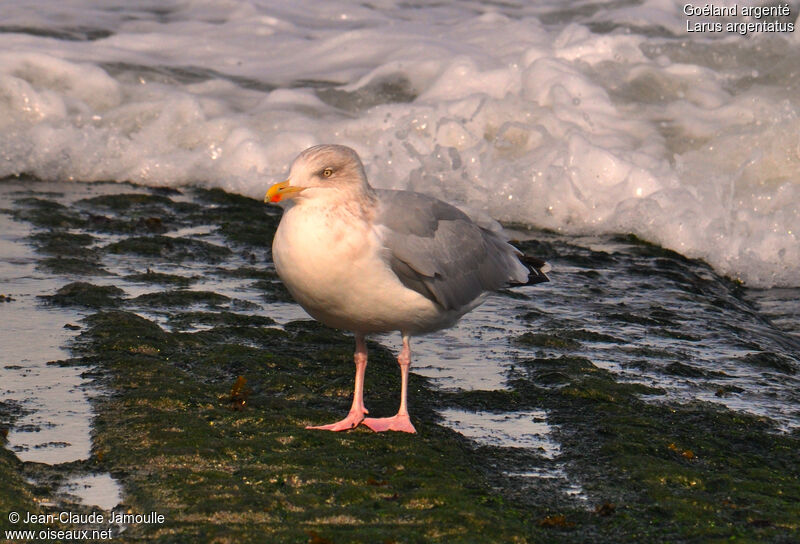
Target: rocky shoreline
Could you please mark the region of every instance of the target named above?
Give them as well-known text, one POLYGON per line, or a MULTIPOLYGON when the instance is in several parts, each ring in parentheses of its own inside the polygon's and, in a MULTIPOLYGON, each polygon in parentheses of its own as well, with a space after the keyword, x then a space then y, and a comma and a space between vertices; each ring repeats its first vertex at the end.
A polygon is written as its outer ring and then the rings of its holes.
MULTIPOLYGON (((21 462, 7 449, 0 449, 0 512, 91 511, 56 490, 65 477, 76 472, 108 472, 121 484, 125 496, 119 512, 163 515, 163 523, 130 523, 113 540, 125 542, 528 542, 661 542, 726 541, 793 542, 800 529, 800 435, 779 431, 774 421, 705 402, 651 402, 664 393, 658 385, 626 381, 579 353, 582 343, 623 344, 610 329, 605 336, 568 325, 507 340, 530 348, 531 356, 512 365, 506 389, 445 391, 412 371, 410 386, 417 436, 356 430, 342 434, 306 431, 305 424, 322 422, 348 410, 352 384, 352 337, 306 319, 280 320, 270 313, 292 303, 270 264, 268 249, 280 212, 257 201, 218 190, 166 190, 98 184, 93 195, 62 204, 50 185, 17 178, 1 181, 12 198, 0 211, 33 227, 28 242, 37 250, 37 268, 62 279, 60 286, 38 300, 40 305, 78 308, 85 315, 68 359, 51 364, 80 368, 103 394, 95 395, 91 457, 83 461, 51 466, 21 462), (531 449, 479 444, 443 425, 439 413, 446 408, 503 413, 539 408, 546 410, 561 447, 558 465, 583 486, 587 499, 573 498, 551 480, 524 475, 556 463, 531 449)), ((368 408, 375 413, 393 413, 398 376, 392 352, 371 341, 368 408)), ((586 253, 551 233, 542 233, 542 240, 521 245, 551 259, 566 259, 588 278, 605 257, 586 253)), ((632 239, 632 247, 690 271, 697 264, 632 239)), ((0 430, 12 428, 19 406, 0 403, 0 430)), ((650 315, 651 325, 675 333, 668 318, 650 315)), ((85 190, 85 184, 65 184, 64 192, 85 190)))

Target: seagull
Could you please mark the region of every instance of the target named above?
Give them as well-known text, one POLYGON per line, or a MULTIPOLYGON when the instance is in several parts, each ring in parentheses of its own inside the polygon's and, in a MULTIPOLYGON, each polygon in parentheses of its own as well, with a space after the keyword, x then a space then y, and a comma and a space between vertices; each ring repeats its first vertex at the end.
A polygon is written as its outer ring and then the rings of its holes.
POLYGON ((487 293, 509 286, 546 282, 548 265, 540 259, 523 255, 497 232, 478 225, 458 208, 432 197, 413 191, 374 189, 368 182, 362 162, 353 149, 340 145, 318 145, 304 150, 293 162, 288 180, 270 186, 264 202, 277 203, 289 201, 273 238, 272 255, 276 271, 293 297, 311 317, 330 327, 352 331, 355 336, 355 382, 352 405, 346 418, 331 424, 305 427, 338 432, 364 425, 377 432, 389 430, 416 433, 407 406, 408 374, 411 361, 410 337, 448 328, 483 301, 487 293), (397 360, 401 371, 400 406, 396 415, 384 418, 368 418, 363 398, 367 359, 366 334, 400 331, 403 345, 397 360))

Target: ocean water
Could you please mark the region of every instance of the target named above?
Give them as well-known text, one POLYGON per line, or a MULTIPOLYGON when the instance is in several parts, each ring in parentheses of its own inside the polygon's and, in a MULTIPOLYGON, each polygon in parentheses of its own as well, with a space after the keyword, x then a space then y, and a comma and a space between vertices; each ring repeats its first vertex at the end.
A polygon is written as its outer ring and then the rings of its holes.
MULTIPOLYGON (((419 190, 504 221, 525 247, 553 264, 552 283, 491 297, 453 329, 414 340, 414 370, 446 389, 500 389, 527 372, 518 361, 558 352, 510 344, 507 340, 533 330, 560 336, 571 330, 582 334, 575 352, 622 377, 666 390, 656 401, 700 399, 771 418, 784 430, 800 427, 800 240, 800 32, 687 32, 687 24, 712 19, 684 15, 682 0, 498 2, 442 1, 216 1, 104 2, 43 0, 21 3, 0 1, 0 178, 24 174, 47 181, 45 188, 67 205, 126 181, 149 187, 216 187, 258 198, 285 175, 295 155, 317 143, 344 143, 359 151, 373 186, 419 190), (647 249, 627 235, 655 244, 647 249), (526 241, 534 227, 540 242, 526 241)), ((32 372, 73 372, 45 362, 62 357, 70 336, 60 325, 81 316, 44 313, 35 296, 53 291, 62 280, 35 272, 25 228, 16 222, 2 237, 7 288, 19 305, 0 308, 23 324, 36 322, 40 331, 59 330, 38 353, 28 353, 25 342, 4 356, 2 399, 25 403, 27 427, 9 434, 21 457, 55 463, 88 457, 91 392, 79 376, 56 376, 69 390, 62 393, 29 389, 24 378, 32 372), (63 412, 82 422, 78 440, 30 434, 32 428, 69 429, 70 421, 45 422, 63 412)), ((442 419, 478 442, 538 448, 557 463, 559 449, 543 411, 503 414, 448 411, 442 419)), ((247 298, 281 323, 305 316, 294 304, 265 304, 254 290, 247 298)), ((120 281, 130 262, 104 262, 113 275, 90 281, 122 287, 131 298, 144 287, 120 281)), ((245 287, 208 278, 194 286, 241 297, 245 287)), ((761 19, 739 15, 715 22, 797 21, 800 4, 793 2, 788 17, 761 19)), ((25 176, 4 188, 2 208, 25 192, 25 176)), ((167 273, 194 274, 182 264, 161 263, 167 273)), ((171 234, 206 238, 215 228, 171 234)), ((565 478, 564 473, 530 473, 531 477, 565 478)), ((396 334, 378 339, 396 350, 396 334)), ((570 493, 581 496, 580 483, 570 482, 570 493)))
MULTIPOLYGON (((800 116, 800 32, 687 32, 687 25, 710 19, 685 15, 683 0, 498 2, 456 1, 213 1, 105 2, 40 0, 0 3, 0 177, 24 172, 48 180, 126 180, 154 186, 210 185, 256 197, 283 175, 299 150, 324 141, 352 145, 362 156, 374 186, 419 190, 486 211, 497 219, 539 226, 570 234, 632 233, 649 241, 710 263, 720 273, 760 288, 800 286, 800 116)), ((718 19, 733 22, 795 21, 800 5, 791 1, 789 17, 718 19)))

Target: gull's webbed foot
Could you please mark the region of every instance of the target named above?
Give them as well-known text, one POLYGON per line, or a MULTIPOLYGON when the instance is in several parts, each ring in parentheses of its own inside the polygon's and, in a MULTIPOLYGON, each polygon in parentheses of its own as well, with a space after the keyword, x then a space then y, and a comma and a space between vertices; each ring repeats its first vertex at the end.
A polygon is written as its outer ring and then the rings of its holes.
POLYGON ((342 420, 332 424, 317 426, 307 426, 306 429, 310 429, 334 431, 341 431, 353 429, 359 425, 364 419, 366 411, 350 411, 347 417, 342 420))
POLYGON ((407 414, 403 415, 398 414, 394 416, 386 418, 367 418, 362 421, 362 423, 374 431, 379 432, 390 430, 411 433, 417 433, 407 414))

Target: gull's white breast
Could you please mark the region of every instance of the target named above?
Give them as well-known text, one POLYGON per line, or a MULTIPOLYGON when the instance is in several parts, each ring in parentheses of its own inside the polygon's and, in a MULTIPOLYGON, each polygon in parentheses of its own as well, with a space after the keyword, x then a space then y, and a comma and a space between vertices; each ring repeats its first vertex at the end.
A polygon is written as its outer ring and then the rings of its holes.
POLYGON ((273 241, 273 259, 278 273, 297 302, 313 317, 329 326, 363 333, 386 332, 398 330, 414 334, 433 331, 452 325, 463 312, 446 311, 427 298, 403 285, 389 266, 379 231, 366 221, 343 212, 335 206, 305 202, 285 211, 273 241))

